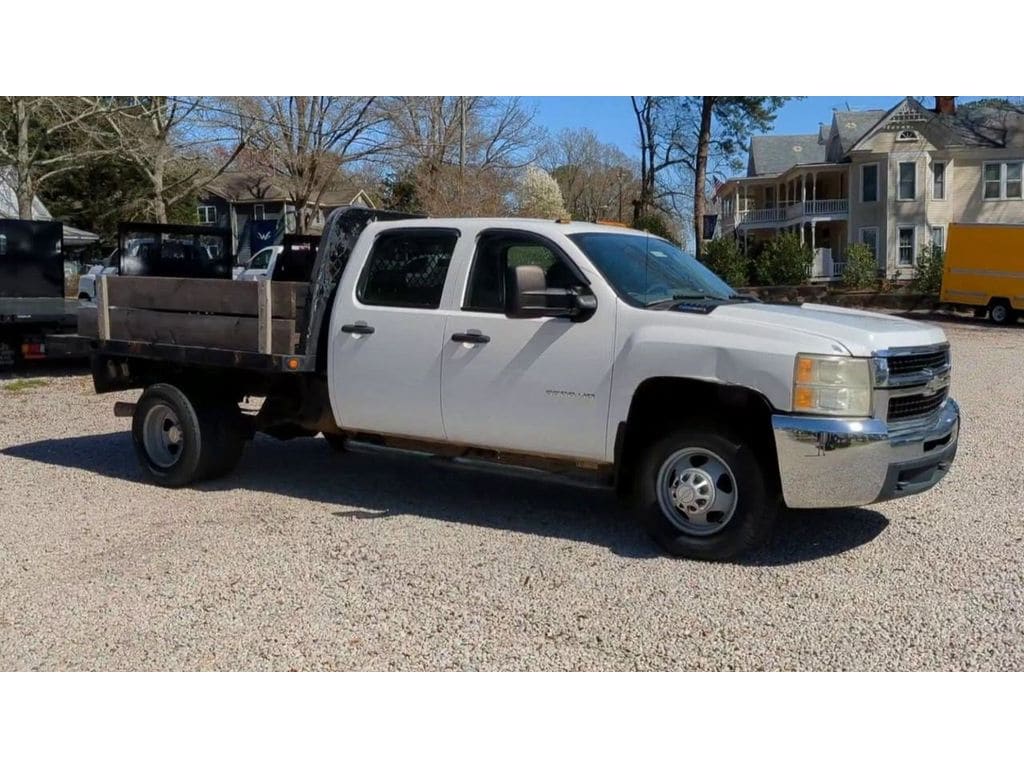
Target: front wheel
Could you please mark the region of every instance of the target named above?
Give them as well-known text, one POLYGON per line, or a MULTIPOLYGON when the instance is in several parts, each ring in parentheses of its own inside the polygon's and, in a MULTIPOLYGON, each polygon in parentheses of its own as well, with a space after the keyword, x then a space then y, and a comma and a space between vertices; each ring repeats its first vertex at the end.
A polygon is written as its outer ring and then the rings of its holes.
POLYGON ((681 429, 652 444, 644 454, 636 480, 637 515, 652 537, 671 555, 704 560, 728 560, 763 543, 769 535, 776 515, 776 505, 770 495, 765 471, 749 447, 724 435, 701 431, 681 429))

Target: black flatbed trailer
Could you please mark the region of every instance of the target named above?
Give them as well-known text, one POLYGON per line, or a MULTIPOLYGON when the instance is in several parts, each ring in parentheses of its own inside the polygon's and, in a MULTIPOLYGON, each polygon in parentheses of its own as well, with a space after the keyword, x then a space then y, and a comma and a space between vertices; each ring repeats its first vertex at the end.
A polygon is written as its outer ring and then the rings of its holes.
POLYGON ((0 367, 12 366, 17 360, 35 360, 57 357, 88 357, 89 349, 85 343, 73 337, 77 321, 78 300, 65 297, 63 241, 63 226, 60 222, 0 219, 0 367))

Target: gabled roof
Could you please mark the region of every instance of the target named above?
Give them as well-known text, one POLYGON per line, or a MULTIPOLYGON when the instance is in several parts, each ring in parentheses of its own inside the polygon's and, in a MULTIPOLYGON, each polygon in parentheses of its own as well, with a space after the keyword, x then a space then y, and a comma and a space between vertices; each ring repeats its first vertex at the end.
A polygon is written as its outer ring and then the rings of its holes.
MULTIPOLYGON (((206 185, 205 191, 233 203, 288 202, 291 196, 286 188, 270 174, 257 171, 230 171, 222 174, 206 185)), ((361 203, 376 207, 371 197, 361 188, 356 185, 341 183, 324 191, 320 199, 320 206, 325 207, 333 207, 352 204, 358 199, 361 203)))
POLYGON ((844 158, 855 145, 890 112, 883 110, 861 110, 857 111, 837 111, 833 113, 833 125, 839 139, 839 156, 832 159, 839 160, 844 158))
POLYGON ((932 130, 934 139, 938 144, 946 146, 1006 147, 1010 136, 1024 134, 1024 108, 1010 107, 991 101, 961 104, 953 114, 941 114, 927 108, 912 97, 906 97, 885 114, 849 148, 853 150, 880 130, 893 119, 909 118, 932 130))
POLYGON ((748 176, 774 175, 787 170, 797 164, 821 163, 825 161, 825 147, 819 143, 819 134, 805 134, 807 135, 756 136, 752 138, 748 169, 748 176))
POLYGON ((935 118, 949 131, 954 142, 967 146, 998 147, 1006 147, 1010 135, 1024 133, 1024 108, 1002 108, 990 102, 962 104, 953 115, 935 114, 935 118))
POLYGON ((285 188, 275 182, 270 174, 252 171, 226 171, 205 186, 206 191, 231 202, 239 203, 244 202, 255 202, 286 201, 289 196, 285 188))

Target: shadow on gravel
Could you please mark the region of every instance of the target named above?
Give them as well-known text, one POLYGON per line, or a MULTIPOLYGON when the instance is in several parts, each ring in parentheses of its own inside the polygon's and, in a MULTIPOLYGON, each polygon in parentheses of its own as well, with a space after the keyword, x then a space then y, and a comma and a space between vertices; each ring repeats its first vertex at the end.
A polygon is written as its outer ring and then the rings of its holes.
MULTIPOLYGON (((340 505, 333 515, 368 520, 407 515, 594 544, 626 558, 655 558, 663 556, 628 514, 623 513, 611 491, 551 480, 547 475, 490 473, 446 461, 399 454, 361 451, 337 454, 321 439, 298 439, 285 443, 261 436, 249 445, 236 471, 226 478, 194 487, 200 491, 221 491, 237 488, 284 495, 303 500, 340 505)), ((853 549, 875 538, 889 524, 884 516, 865 508, 819 511, 782 511, 771 545, 741 561, 744 566, 773 566, 818 559, 853 549)), ((74 468, 121 480, 144 483, 127 431, 41 441, 4 448, 0 454, 50 465, 74 468)))
POLYGON ((873 510, 862 508, 843 508, 839 509, 804 509, 796 510, 784 509, 780 511, 772 538, 767 546, 738 561, 740 565, 755 566, 768 566, 792 564, 824 558, 852 550, 873 540, 889 525, 889 520, 883 515, 873 510))

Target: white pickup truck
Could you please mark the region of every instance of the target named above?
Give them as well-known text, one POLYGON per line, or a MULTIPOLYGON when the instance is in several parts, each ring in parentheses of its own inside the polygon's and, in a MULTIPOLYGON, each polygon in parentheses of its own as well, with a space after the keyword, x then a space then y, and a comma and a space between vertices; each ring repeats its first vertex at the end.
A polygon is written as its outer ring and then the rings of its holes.
POLYGON ((520 219, 429 219, 351 208, 329 218, 300 320, 301 338, 294 348, 272 354, 232 353, 214 348, 118 340, 107 330, 93 346, 96 391, 146 388, 137 404, 120 404, 121 415, 133 414, 133 437, 144 471, 157 483, 176 486, 225 474, 236 464, 244 440, 258 430, 282 437, 323 434, 334 447, 353 439, 453 456, 588 472, 622 492, 652 536, 674 556, 727 560, 766 540, 779 506, 815 508, 863 505, 928 490, 946 474, 958 448, 959 408, 949 396, 951 355, 943 330, 920 322, 826 306, 776 306, 745 299, 690 256, 666 241, 635 230, 594 224, 520 219), (249 394, 266 397, 256 416, 242 415, 237 404, 249 394))

